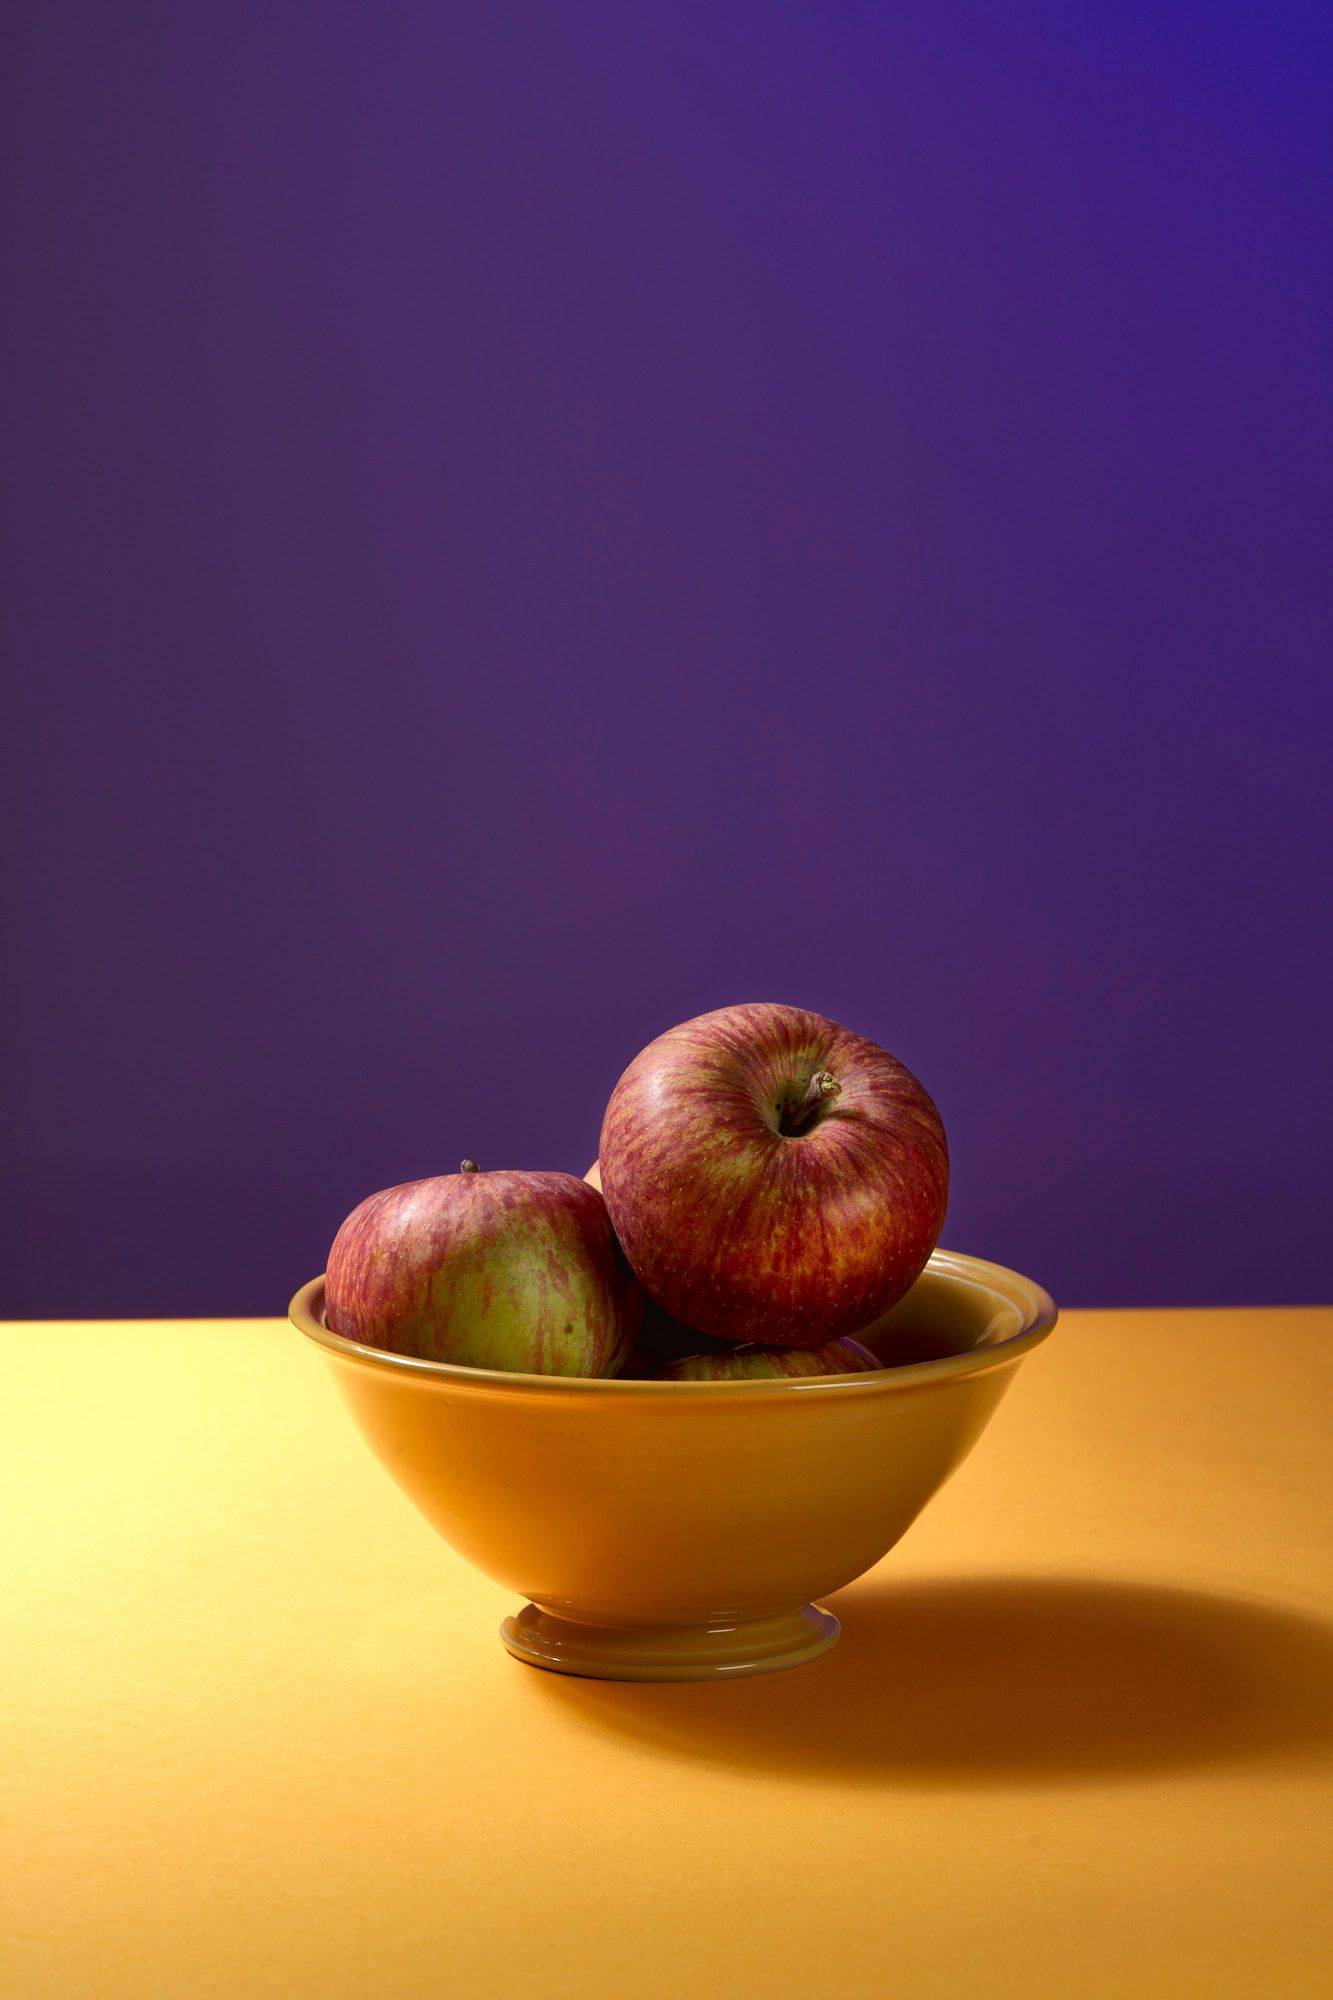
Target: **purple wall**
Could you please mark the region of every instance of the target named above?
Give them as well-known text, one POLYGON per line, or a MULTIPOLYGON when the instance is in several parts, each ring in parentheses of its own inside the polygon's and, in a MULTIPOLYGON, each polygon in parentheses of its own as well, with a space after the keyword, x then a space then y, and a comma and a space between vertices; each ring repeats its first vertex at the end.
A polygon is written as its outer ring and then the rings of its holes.
POLYGON ((7 576, 17 1117, 7 1129, 5 1313, 278 1312, 365 1191, 457 1163, 585 1166, 616 1074, 652 1033, 734 998, 794 998, 844 1019, 904 1056, 936 1093, 952 1135, 956 1189, 945 1240, 1028 1268, 1070 1303, 1311 1299, 1327 1294, 1329 777, 1328 14, 1313 7, 570 5, 25 4, 8 68, 19 177, 10 320, 7 576))

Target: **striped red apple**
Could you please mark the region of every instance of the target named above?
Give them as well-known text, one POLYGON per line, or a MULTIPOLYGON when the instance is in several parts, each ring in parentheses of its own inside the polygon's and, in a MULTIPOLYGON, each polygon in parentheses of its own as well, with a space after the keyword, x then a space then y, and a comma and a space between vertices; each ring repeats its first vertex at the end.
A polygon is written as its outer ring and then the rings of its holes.
POLYGON ((867 1326, 905 1293, 924 1267, 942 1226, 948 1191, 948 1151, 942 1123, 931 1097, 903 1063, 874 1043, 807 1009, 768 1003, 727 1007, 672 1028, 639 1053, 615 1086, 605 1115, 596 1167, 614 1229, 638 1278, 667 1315, 709 1336, 772 1347, 818 1347, 867 1326))
POLYGON ((618 1374, 633 1344, 642 1315, 644 1298, 620 1251, 600 1193, 572 1175, 552 1172, 482 1171, 466 1160, 459 1172, 384 1189, 362 1201, 339 1228, 328 1261, 324 1311, 333 1332, 395 1353, 471 1367, 554 1375, 618 1374))
POLYGON ((845 1336, 816 1347, 761 1347, 735 1343, 665 1362, 655 1370, 655 1379, 682 1381, 755 1381, 788 1378, 811 1378, 873 1371, 881 1366, 876 1356, 854 1339, 845 1336))

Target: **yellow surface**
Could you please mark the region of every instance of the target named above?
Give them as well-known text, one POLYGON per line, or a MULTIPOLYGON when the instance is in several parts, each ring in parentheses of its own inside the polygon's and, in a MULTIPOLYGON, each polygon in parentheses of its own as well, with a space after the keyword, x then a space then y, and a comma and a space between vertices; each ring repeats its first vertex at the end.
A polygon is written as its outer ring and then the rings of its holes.
POLYGON ((602 1995, 983 1996, 1308 1995, 1330 1990, 1330 1402, 1333 1314, 1289 1311, 1071 1314, 1024 1367, 977 1452, 880 1568, 833 1600, 845 1637, 820 1661, 774 1677, 683 1687, 584 1682, 530 1670, 503 1653, 495 1629, 515 1600, 454 1556, 394 1488, 353 1430, 312 1348, 281 1321, 4 1328, 0 1406, 3 1558, 0 1987, 8 1996, 602 1995))

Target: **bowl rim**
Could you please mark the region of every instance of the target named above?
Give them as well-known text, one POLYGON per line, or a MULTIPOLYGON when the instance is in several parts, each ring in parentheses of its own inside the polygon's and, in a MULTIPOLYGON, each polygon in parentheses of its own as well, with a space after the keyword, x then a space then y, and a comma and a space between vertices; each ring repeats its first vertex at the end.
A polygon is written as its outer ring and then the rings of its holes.
POLYGON ((291 1299, 287 1316, 298 1331, 344 1362, 444 1386, 561 1396, 614 1395, 654 1398, 709 1395, 869 1393, 954 1380, 1015 1363, 1048 1336, 1059 1318, 1055 1303, 1043 1287, 1007 1267, 959 1252, 936 1248, 922 1272, 990 1293, 996 1307, 991 1320, 1019 1315, 1018 1328, 966 1350, 924 1361, 836 1375, 726 1381, 668 1380, 621 1377, 560 1376, 469 1367, 395 1353, 348 1339, 329 1330, 322 1318, 324 1273, 302 1285, 291 1299))

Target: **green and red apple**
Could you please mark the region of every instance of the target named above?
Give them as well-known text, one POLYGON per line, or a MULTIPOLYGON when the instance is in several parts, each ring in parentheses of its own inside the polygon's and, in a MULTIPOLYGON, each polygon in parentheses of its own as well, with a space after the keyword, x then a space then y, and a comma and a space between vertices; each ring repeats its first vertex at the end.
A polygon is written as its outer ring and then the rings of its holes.
POLYGON ((470 1367, 551 1375, 609 1376, 618 1373, 633 1345, 643 1311, 643 1294, 624 1260, 600 1192, 572 1175, 557 1172, 481 1171, 468 1160, 459 1172, 392 1187, 369 1196, 348 1216, 337 1233, 328 1261, 324 1307, 329 1328, 345 1338, 400 1354, 470 1367))

